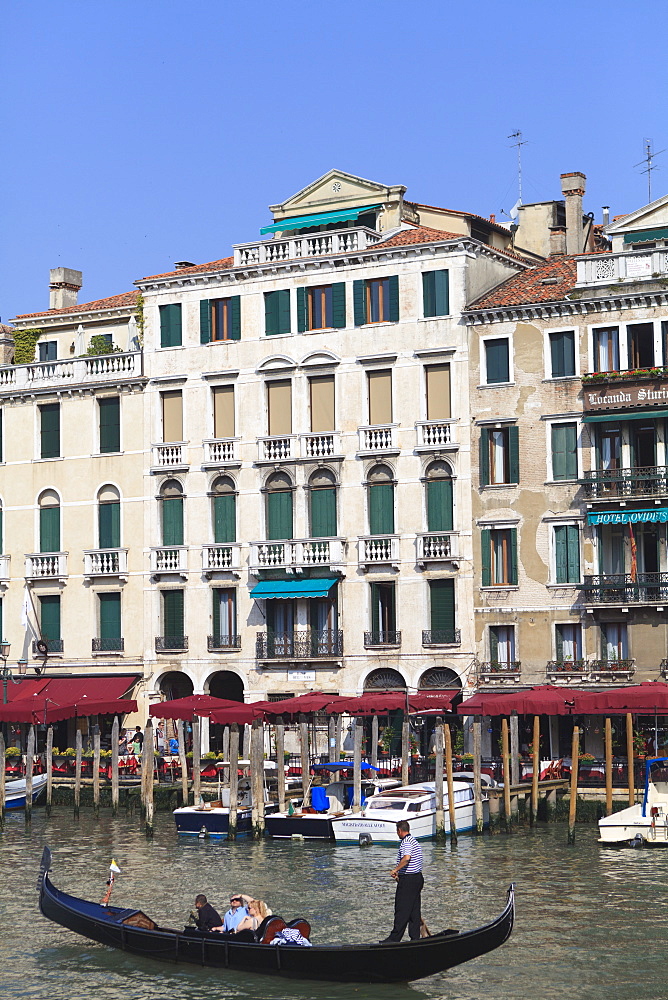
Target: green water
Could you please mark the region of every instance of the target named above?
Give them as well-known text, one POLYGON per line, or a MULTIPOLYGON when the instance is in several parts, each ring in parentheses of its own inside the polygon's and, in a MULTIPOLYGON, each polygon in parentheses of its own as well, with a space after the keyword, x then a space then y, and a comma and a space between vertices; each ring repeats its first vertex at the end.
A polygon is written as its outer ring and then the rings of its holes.
POLYGON ((235 844, 176 837, 170 814, 158 814, 155 839, 146 841, 138 816, 94 819, 87 812, 75 823, 69 808, 59 807, 49 821, 39 808, 28 831, 22 815, 10 815, 0 839, 0 999, 89 1000, 217 1000, 221 998, 345 1000, 352 998, 452 998, 456 1000, 514 1000, 518 998, 599 998, 607 1000, 668 1000, 668 850, 602 850, 596 842, 596 827, 578 826, 576 846, 568 847, 565 827, 559 824, 492 837, 461 836, 458 846, 425 844, 424 916, 431 929, 475 927, 500 913, 509 882, 517 882, 517 923, 510 941, 497 951, 450 971, 407 986, 365 986, 307 983, 152 962, 99 946, 46 921, 38 912, 35 886, 43 844, 53 849, 53 882, 61 889, 99 901, 112 855, 122 870, 114 889, 114 903, 141 908, 159 922, 173 927, 185 923, 196 893, 203 891, 221 911, 231 891, 241 890, 265 899, 274 911, 288 917, 303 915, 311 920, 315 942, 380 940, 392 926, 393 884, 388 874, 396 853, 389 847, 241 840, 235 844))

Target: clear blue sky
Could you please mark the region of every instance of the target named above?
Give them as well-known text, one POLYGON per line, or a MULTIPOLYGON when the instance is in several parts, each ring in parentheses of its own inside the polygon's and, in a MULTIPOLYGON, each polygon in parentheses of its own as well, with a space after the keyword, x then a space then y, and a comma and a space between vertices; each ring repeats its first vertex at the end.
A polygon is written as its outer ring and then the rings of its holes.
MULTIPOLYGON (((169 269, 176 260, 206 261, 227 255, 232 243, 253 240, 270 218, 267 205, 283 200, 333 166, 388 184, 406 184, 409 199, 485 214, 508 211, 517 198, 516 154, 507 136, 520 127, 528 144, 523 147, 524 202, 560 197, 559 173, 582 169, 589 177, 585 206, 600 222, 601 206, 609 203, 614 216, 646 203, 646 178, 634 166, 643 156, 643 138, 652 137, 655 151, 668 147, 665 0, 560 0, 459 3, 452 0, 65 0, 15 0, 4 5, 0 42, 2 245, 0 268, 0 314, 3 319, 48 307, 48 268, 64 265, 84 271, 83 302, 129 290, 135 278, 169 269)), ((652 197, 668 193, 668 152, 657 160, 652 197)))

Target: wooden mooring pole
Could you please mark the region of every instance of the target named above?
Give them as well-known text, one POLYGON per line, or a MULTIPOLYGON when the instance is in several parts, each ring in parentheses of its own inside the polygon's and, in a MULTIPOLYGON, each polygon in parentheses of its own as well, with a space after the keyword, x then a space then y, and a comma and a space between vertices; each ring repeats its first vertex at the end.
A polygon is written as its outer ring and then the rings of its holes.
POLYGON ((25 779, 26 787, 25 822, 28 826, 32 820, 33 775, 34 767, 35 745, 35 728, 32 724, 29 729, 27 744, 26 767, 25 779))
POLYGON ((533 723, 532 779, 530 825, 536 825, 538 812, 539 790, 540 754, 540 716, 535 715, 533 723))
POLYGON ((116 715, 112 724, 111 747, 111 766, 112 770, 111 779, 111 798, 112 816, 117 816, 119 805, 119 751, 120 729, 119 719, 116 715))
POLYGON ((606 815, 611 815, 613 802, 612 797, 612 726, 610 717, 605 717, 605 771, 606 793, 606 815))
POLYGON ((370 754, 368 759, 370 764, 373 766, 377 766, 378 754, 379 724, 378 716, 374 714, 371 720, 371 739, 370 754))
POLYGON ((310 778, 309 776, 310 768, 309 745, 309 729, 307 720, 305 714, 299 714, 299 721, 300 741, 301 763, 302 790, 302 809, 309 805, 310 778))
POLYGON ((476 825, 476 833, 482 834, 484 826, 484 815, 482 799, 481 764, 482 721, 480 716, 475 716, 473 723, 473 768, 474 780, 473 784, 474 796, 474 814, 476 825))
POLYGON ((145 833, 148 838, 153 837, 154 829, 154 766, 155 746, 152 720, 149 718, 145 727, 142 751, 142 777, 145 817, 145 833))
POLYGON ((362 753, 363 721, 362 717, 355 720, 354 732, 353 755, 353 793, 352 810, 355 814, 361 810, 361 767, 362 753))
POLYGON ((0 830, 4 830, 5 817, 6 795, 5 779, 6 759, 6 751, 4 733, 0 731, 0 830))
POLYGON ((78 820, 80 813, 81 780, 82 776, 82 734, 80 729, 77 729, 76 734, 75 780, 74 801, 74 818, 78 820))
POLYGON ((628 798, 629 806, 634 805, 635 801, 634 768, 633 726, 633 720, 632 713, 626 713, 626 728, 627 758, 628 764, 627 768, 628 776, 628 798))
POLYGON ((95 819, 99 819, 100 809, 100 730, 99 725, 95 725, 93 738, 94 740, 93 766, 93 814, 95 819))
POLYGON ((573 730, 572 742, 571 761, 570 792, 569 811, 568 844, 575 844, 575 829, 577 805, 578 772, 579 768, 579 729, 576 725, 573 730))
POLYGON ((182 720, 177 720, 177 737, 179 758, 181 774, 182 794, 182 801, 184 806, 187 806, 189 801, 189 790, 187 764, 185 741, 184 724, 182 720))
POLYGON ((232 724, 230 728, 230 765, 229 800, 228 840, 236 840, 237 832, 238 788, 239 742, 239 724, 232 724))
POLYGON ((285 814, 286 808, 286 785, 285 762, 285 728, 282 716, 278 716, 275 727, 276 739, 277 773, 278 793, 278 811, 285 814))
POLYGON ((193 804, 198 805, 201 799, 201 756, 202 752, 201 737, 201 719, 197 715, 192 722, 193 750, 193 804))
POLYGON ((402 725, 401 754, 402 752, 401 773, 401 777, 402 787, 409 783, 410 744, 410 731, 408 718, 405 714, 402 725))
POLYGON ((435 833, 437 841, 446 839, 444 808, 444 725, 443 720, 440 716, 436 718, 435 729, 435 787, 436 807, 435 820, 436 828, 435 833))
POLYGON ((457 845, 456 817, 454 795, 452 752, 452 743, 450 725, 446 724, 444 727, 445 747, 445 758, 448 798, 448 804, 450 835, 452 845, 457 845))
POLYGON ((502 719, 502 749, 503 771, 504 801, 504 820, 506 832, 510 832, 512 823, 511 808, 511 794, 510 790, 511 782, 511 774, 509 744, 509 732, 508 719, 504 716, 502 719))
POLYGON ((251 798, 252 830, 254 838, 258 839, 264 836, 265 827, 264 810, 264 759, 263 755, 264 739, 264 729, 263 722, 259 719, 255 719, 252 724, 250 746, 251 774, 251 798))
POLYGON ((46 813, 47 817, 51 817, 52 807, 53 785, 53 727, 50 725, 47 731, 46 743, 45 764, 47 777, 46 800, 46 813))

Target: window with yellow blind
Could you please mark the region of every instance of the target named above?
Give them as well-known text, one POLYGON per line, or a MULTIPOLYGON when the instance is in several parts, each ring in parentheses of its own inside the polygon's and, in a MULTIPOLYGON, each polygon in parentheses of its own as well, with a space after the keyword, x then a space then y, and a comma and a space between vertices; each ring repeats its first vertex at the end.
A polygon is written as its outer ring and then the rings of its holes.
POLYGON ((451 418, 450 377, 450 365, 443 365, 429 366, 425 367, 427 420, 445 420, 451 418))
POLYGON ((369 422, 371 426, 392 424, 392 376, 391 371, 368 372, 369 422))
POLYGON ((335 397, 334 392, 335 386, 333 375, 309 378, 311 432, 326 432, 335 430, 335 397))
POLYGON ((290 380, 281 380, 267 383, 268 436, 279 436, 292 434, 292 422, 291 405, 292 389, 290 380))
POLYGON ((163 436, 163 442, 179 442, 183 441, 183 414, 182 391, 161 392, 163 436))
POLYGON ((213 390, 214 438, 218 439, 235 437, 235 407, 234 386, 217 386, 213 390))

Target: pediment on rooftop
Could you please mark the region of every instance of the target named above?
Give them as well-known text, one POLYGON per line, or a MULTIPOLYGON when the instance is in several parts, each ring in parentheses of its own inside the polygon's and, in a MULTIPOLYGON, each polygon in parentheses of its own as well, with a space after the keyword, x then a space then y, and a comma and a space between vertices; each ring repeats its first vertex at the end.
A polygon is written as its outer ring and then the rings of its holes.
POLYGON ((607 236, 622 236, 627 233, 668 227, 668 194, 659 199, 627 215, 606 227, 607 236))
POLYGON ((269 207, 276 220, 296 216, 326 212, 341 208, 348 208, 383 203, 400 199, 407 189, 401 185, 388 186, 353 175, 337 169, 332 169, 282 203, 269 207))

